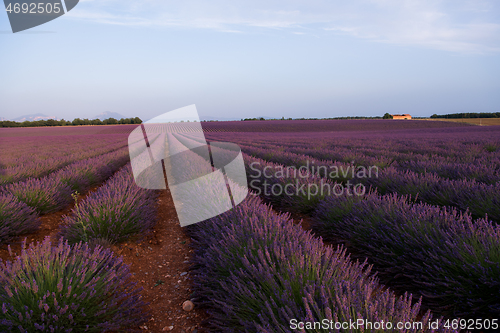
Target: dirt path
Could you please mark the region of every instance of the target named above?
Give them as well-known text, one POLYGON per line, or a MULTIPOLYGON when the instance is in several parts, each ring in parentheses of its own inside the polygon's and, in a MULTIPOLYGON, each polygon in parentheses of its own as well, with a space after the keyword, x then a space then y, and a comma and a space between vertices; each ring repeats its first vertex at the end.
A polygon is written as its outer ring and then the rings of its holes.
POLYGON ((184 232, 179 223, 171 196, 168 191, 161 191, 158 201, 158 221, 151 236, 139 243, 125 243, 114 249, 119 254, 124 257, 124 262, 130 266, 138 285, 144 288, 142 293, 145 301, 150 303, 147 309, 151 312, 150 320, 141 328, 145 331, 152 332, 208 332, 203 329, 201 323, 209 317, 206 313, 195 306, 193 310, 188 312, 183 310, 183 303, 191 299, 192 291, 191 283, 189 279, 189 261, 191 256, 190 239, 184 232))

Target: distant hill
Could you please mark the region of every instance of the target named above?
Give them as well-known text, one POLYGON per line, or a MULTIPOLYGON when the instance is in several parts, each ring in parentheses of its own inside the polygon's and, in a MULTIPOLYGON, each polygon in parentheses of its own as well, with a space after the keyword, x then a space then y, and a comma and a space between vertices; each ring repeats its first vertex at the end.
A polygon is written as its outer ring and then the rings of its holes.
POLYGON ((0 121, 4 121, 8 119, 1 117, 0 116, 0 121))
POLYGON ((21 116, 10 120, 18 122, 30 121, 47 120, 49 119, 58 120, 60 120, 54 116, 48 116, 44 114, 40 113, 35 113, 37 114, 33 114, 21 116))
POLYGON ((103 120, 107 119, 112 118, 119 120, 126 117, 118 113, 114 112, 107 111, 102 113, 101 113, 92 118, 93 119, 98 119, 103 120))

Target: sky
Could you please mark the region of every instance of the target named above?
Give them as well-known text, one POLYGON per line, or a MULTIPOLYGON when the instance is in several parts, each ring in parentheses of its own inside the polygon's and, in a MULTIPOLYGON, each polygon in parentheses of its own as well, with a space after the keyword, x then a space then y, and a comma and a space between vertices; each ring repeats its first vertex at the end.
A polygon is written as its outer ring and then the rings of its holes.
POLYGON ((256 0, 252 1, 226 0, 179 0, 83 0, 71 11, 58 19, 13 35, 5 10, 0 13, 0 117, 10 119, 23 115, 39 113, 66 119, 89 118, 106 111, 146 120, 175 109, 195 103, 201 117, 233 118, 266 117, 317 118, 351 116, 380 116, 386 113, 408 113, 414 116, 463 112, 500 112, 500 2, 496 0, 360 0, 342 1, 310 0, 256 0))

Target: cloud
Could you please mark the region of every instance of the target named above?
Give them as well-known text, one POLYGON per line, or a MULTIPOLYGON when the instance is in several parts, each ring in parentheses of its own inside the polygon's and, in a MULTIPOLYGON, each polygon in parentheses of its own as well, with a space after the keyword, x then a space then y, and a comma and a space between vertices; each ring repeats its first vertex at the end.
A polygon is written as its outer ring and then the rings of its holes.
POLYGON ((286 0, 255 0, 251 2, 240 0, 216 0, 209 2, 198 0, 173 1, 169 0, 145 0, 140 2, 128 0, 82 0, 77 10, 71 11, 68 16, 77 19, 109 24, 147 26, 158 26, 217 30, 223 32, 248 32, 254 29, 276 29, 295 34, 309 32, 329 34, 341 34, 383 43, 420 47, 469 54, 500 53, 500 5, 494 0, 365 0, 341 1, 315 0, 292 1, 286 0))
POLYGON ((379 10, 374 18, 370 13, 362 13, 359 18, 358 25, 347 24, 338 26, 334 24, 328 29, 357 37, 373 39, 380 42, 418 46, 461 53, 500 53, 500 25, 494 20, 498 21, 498 9, 493 8, 485 2, 477 1, 475 8, 470 1, 460 1, 450 2, 442 1, 404 0, 400 1, 384 0, 375 0, 371 2, 376 4, 379 10))

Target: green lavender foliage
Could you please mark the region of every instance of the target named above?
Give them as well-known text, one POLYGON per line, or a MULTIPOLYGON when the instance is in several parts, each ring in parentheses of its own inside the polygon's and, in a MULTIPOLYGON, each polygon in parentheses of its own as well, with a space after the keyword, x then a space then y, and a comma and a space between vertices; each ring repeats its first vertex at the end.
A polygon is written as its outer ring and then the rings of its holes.
POLYGON ((102 332, 108 330, 124 331, 145 321, 144 305, 139 294, 140 290, 130 280, 131 275, 127 266, 110 251, 97 246, 92 249, 85 243, 79 243, 73 246, 68 245, 67 241, 60 240, 57 245, 53 247, 48 237, 42 243, 32 244, 27 249, 23 247, 22 253, 12 261, 0 262, 0 282, 2 286, 0 290, 0 331, 41 332, 102 332))

